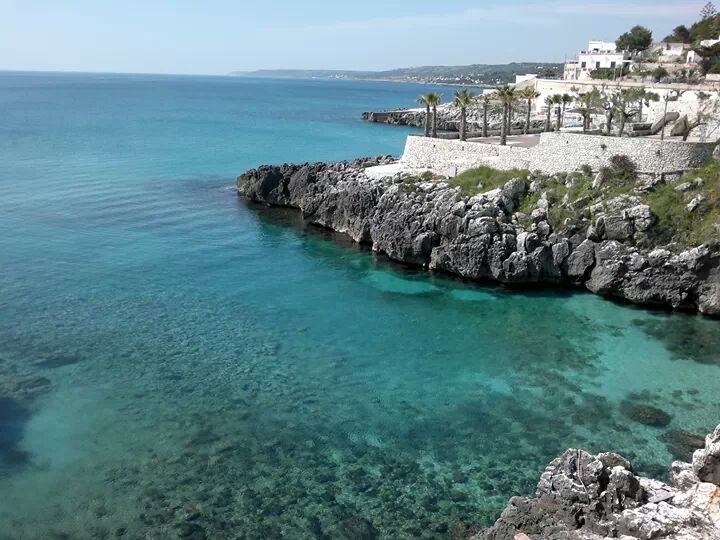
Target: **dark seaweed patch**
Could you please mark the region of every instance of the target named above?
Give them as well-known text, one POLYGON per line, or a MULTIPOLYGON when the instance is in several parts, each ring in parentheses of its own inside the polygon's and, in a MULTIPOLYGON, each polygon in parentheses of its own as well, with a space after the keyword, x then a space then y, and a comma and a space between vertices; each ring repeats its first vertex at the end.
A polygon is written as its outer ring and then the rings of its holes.
POLYGON ((0 466, 16 466, 21 465, 27 461, 28 457, 26 453, 18 449, 17 446, 21 439, 23 434, 24 426, 30 417, 30 412, 22 404, 15 400, 7 397, 0 397, 0 466))
POLYGON ((705 441, 704 437, 681 430, 670 430, 657 437, 660 441, 664 442, 668 450, 672 455, 676 459, 684 461, 690 461, 694 451, 705 446, 705 441))
POLYGON ((718 332, 717 321, 705 319, 699 317, 679 316, 660 316, 651 320, 635 319, 632 323, 641 328, 649 335, 663 343, 672 354, 674 359, 681 360, 692 360, 699 363, 720 365, 720 332, 718 332))
POLYGON ((50 369, 54 369, 78 363, 81 359, 76 356, 62 355, 58 355, 47 358, 36 363, 36 366, 43 368, 50 369))

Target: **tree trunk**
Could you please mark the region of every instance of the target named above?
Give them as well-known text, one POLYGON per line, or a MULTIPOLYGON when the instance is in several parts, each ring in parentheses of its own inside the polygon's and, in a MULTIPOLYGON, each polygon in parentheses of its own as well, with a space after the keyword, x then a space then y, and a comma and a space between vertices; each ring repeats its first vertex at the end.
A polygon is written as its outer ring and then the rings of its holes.
POLYGON ((583 133, 586 133, 588 128, 589 112, 584 112, 582 113, 583 119, 583 133))
POLYGON ((564 102, 562 103, 561 120, 561 128, 564 123, 564 118, 566 106, 566 103, 564 102))
POLYGON ((508 103, 507 108, 508 106, 507 129, 507 134, 512 135, 512 122, 513 108, 512 103, 508 103))
POLYGON ((640 99, 639 103, 638 116, 638 122, 642 122, 643 104, 644 99, 640 99))
POLYGON ((501 129, 500 145, 506 145, 507 139, 509 104, 505 103, 503 105, 503 115, 501 129))
POLYGON ((431 120, 430 105, 426 105, 426 114, 425 119, 424 134, 425 138, 430 136, 430 122, 431 120))
POLYGON ((488 104, 484 102, 483 115, 483 123, 482 136, 484 137, 488 137, 488 104))
POLYGON ((624 132, 626 121, 626 117, 624 113, 621 113, 618 137, 622 137, 624 132))
POLYGON ((555 131, 559 132, 561 123, 561 109, 559 105, 558 105, 556 109, 556 124, 555 131))
POLYGON ((467 137, 466 128, 466 110, 464 107, 460 109, 460 139, 461 141, 465 141, 467 137))
POLYGON ((525 123, 524 134, 528 135, 530 128, 531 105, 531 100, 529 99, 528 98, 527 105, 526 119, 525 123))
POLYGON ((545 131, 547 132, 551 131, 551 119, 552 107, 548 105, 546 120, 545 127, 545 131))
POLYGON ((611 135, 612 131, 612 125, 614 113, 612 108, 606 112, 606 135, 611 135))
POLYGON ((433 138, 437 138, 437 108, 434 104, 432 114, 432 136, 433 138))

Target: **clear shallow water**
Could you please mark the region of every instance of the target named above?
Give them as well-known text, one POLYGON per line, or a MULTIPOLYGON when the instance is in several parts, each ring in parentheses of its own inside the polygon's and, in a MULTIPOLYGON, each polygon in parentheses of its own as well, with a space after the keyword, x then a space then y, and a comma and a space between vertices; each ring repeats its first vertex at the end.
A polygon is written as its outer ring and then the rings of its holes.
POLYGON ((258 163, 333 159, 401 152, 406 130, 360 123, 362 110, 411 104, 424 87, 376 83, 261 81, 221 78, 0 74, 0 538, 358 538, 371 531, 384 538, 444 538, 457 520, 488 524, 512 494, 530 493, 545 463, 568 446, 622 450, 642 471, 661 474, 673 459, 661 437, 673 428, 703 433, 720 421, 720 323, 695 316, 644 311, 588 295, 554 291, 506 292, 399 267, 330 233, 303 227, 294 213, 249 207, 233 195, 233 176, 258 163), (673 417, 668 428, 650 428, 624 417, 619 406, 626 399, 659 407, 673 417))

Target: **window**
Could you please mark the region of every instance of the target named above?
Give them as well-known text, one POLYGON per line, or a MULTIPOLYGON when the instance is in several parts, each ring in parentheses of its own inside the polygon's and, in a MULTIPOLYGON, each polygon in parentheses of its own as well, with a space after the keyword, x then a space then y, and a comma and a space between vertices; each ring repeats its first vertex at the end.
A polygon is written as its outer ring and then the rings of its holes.
POLYGON ((586 68, 587 63, 584 60, 581 64, 581 68, 586 68))
POLYGON ((597 61, 596 64, 596 69, 600 69, 600 65, 601 65, 600 61, 597 61))
POLYGON ((611 64, 610 68, 615 69, 616 67, 616 61, 612 61, 611 64))

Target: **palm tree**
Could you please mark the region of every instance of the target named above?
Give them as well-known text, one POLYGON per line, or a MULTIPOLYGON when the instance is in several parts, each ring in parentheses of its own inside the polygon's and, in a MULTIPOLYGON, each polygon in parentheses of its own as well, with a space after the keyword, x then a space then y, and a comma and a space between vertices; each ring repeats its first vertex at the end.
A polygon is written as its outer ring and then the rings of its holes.
POLYGON ((490 104, 492 94, 484 92, 479 99, 482 103, 483 107, 483 116, 482 137, 488 137, 488 111, 490 104))
POLYGON ((583 118, 583 133, 586 133, 590 126, 592 114, 596 113, 601 105, 601 96, 599 90, 594 87, 592 91, 578 94, 578 100, 580 105, 577 110, 583 118))
POLYGON ((497 88, 495 95, 502 105, 503 109, 503 117, 502 119, 500 145, 507 145, 507 137, 509 125, 509 117, 511 113, 511 108, 512 104, 515 99, 515 89, 507 85, 497 88))
POLYGON ((562 104, 561 123, 560 121, 561 126, 561 128, 564 123, 564 117, 566 106, 566 105, 571 103, 574 101, 574 97, 572 95, 565 93, 566 94, 562 94, 561 99, 562 104))
POLYGON ((515 87, 510 87, 511 91, 511 97, 508 102, 507 132, 508 134, 512 135, 512 130, 513 114, 514 110, 513 106, 518 98, 518 94, 515 91, 515 87))
POLYGON ((432 109, 432 137, 437 139, 437 107, 441 102, 442 99, 440 94, 433 92, 429 92, 425 97, 429 105, 432 109))
POLYGON ((555 131, 559 131, 561 122, 561 112, 562 96, 559 94, 553 94, 552 97, 552 101, 555 106, 556 120, 555 131))
POLYGON ((454 97, 454 103, 460 110, 460 140, 465 141, 467 137, 467 108, 474 103, 475 95, 470 91, 464 88, 463 90, 455 92, 454 97))
POLYGON ((551 131, 551 115, 554 102, 553 96, 547 96, 544 101, 547 108, 547 112, 545 126, 545 131, 547 132, 551 131))
POLYGON ((431 105, 429 99, 430 94, 425 94, 427 95, 422 95, 418 97, 417 102, 419 104, 425 106, 426 112, 424 122, 424 136, 429 138, 430 134, 430 109, 431 105))
POLYGON ((530 129, 530 122, 532 103, 536 98, 540 97, 540 93, 536 91, 534 87, 527 87, 519 93, 520 98, 526 100, 527 104, 526 116, 524 130, 524 134, 528 134, 530 129))

